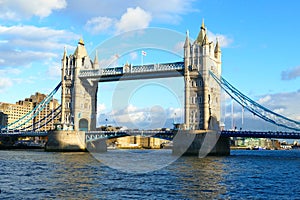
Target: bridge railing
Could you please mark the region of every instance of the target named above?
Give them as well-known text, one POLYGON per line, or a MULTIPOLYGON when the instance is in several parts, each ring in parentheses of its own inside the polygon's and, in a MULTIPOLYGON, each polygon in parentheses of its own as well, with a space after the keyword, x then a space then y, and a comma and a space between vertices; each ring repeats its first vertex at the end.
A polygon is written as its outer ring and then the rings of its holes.
POLYGON ((153 64, 149 65, 129 66, 120 67, 108 68, 103 68, 92 70, 81 70, 79 74, 79 77, 90 77, 105 76, 109 76, 127 74, 132 74, 145 73, 149 72, 151 73, 155 72, 170 71, 176 71, 183 70, 184 68, 184 62, 175 62, 173 63, 153 64))
POLYGON ((242 131, 228 130, 224 130, 220 132, 222 136, 233 137, 240 137, 259 138, 272 138, 289 139, 300 139, 300 132, 294 132, 276 131, 242 131))
POLYGON ((85 136, 86 142, 90 142, 96 140, 103 139, 107 139, 120 137, 129 136, 138 136, 151 137, 155 137, 168 140, 172 139, 174 135, 175 135, 174 130, 125 130, 121 131, 90 131, 86 132, 86 138, 85 136))

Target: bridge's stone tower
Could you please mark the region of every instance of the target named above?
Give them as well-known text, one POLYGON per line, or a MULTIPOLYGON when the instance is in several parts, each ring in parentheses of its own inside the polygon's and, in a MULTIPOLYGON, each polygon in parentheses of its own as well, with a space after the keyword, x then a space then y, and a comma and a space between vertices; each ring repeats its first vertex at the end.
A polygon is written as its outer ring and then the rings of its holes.
POLYGON ((215 45, 209 41, 204 23, 203 21, 201 28, 197 38, 192 45, 190 42, 189 35, 187 31, 186 40, 184 46, 184 60, 185 70, 184 74, 185 90, 185 129, 192 130, 196 130, 219 129, 220 115, 220 87, 209 74, 211 70, 218 78, 221 74, 221 52, 218 40, 215 45))
POLYGON ((91 61, 85 47, 82 39, 80 39, 77 47, 73 55, 66 56, 68 55, 65 49, 64 54, 62 60, 62 82, 61 103, 62 107, 61 122, 63 130, 73 130, 77 131, 82 130, 96 130, 96 112, 97 96, 98 82, 94 82, 90 80, 84 79, 79 79, 79 73, 81 69, 99 69, 98 59, 96 54, 94 62, 91 61))

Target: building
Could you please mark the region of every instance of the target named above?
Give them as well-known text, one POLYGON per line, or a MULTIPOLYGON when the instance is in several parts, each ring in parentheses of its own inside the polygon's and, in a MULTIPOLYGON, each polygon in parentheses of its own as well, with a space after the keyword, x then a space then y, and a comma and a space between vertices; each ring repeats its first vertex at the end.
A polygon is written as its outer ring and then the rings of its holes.
POLYGON ((8 118, 7 114, 6 114, 2 112, 0 112, 0 128, 3 127, 7 126, 8 118))
POLYGON ((10 125, 8 129, 29 130, 34 130, 45 131, 50 130, 54 128, 54 124, 60 121, 60 115, 56 116, 56 118, 51 112, 60 106, 56 99, 52 99, 46 107, 38 114, 32 118, 32 117, 36 113, 30 112, 47 96, 38 92, 28 98, 23 99, 25 100, 19 100, 16 104, 6 103, 0 103, 0 112, 7 116, 7 122, 5 126, 10 125), (51 121, 50 124, 46 122, 51 121))
POLYGON ((232 146, 235 147, 243 147, 249 149, 261 148, 264 149, 280 149, 280 142, 277 140, 266 138, 247 138, 235 137, 233 138, 232 139, 232 146))
POLYGON ((22 119, 22 123, 21 121, 18 122, 19 118, 20 119, 32 110, 32 103, 30 102, 24 102, 23 106, 22 104, 15 103, 17 104, 5 103, 0 103, 0 111, 4 113, 7 117, 7 123, 6 125, 12 124, 12 129, 24 129, 32 124, 32 120, 30 120, 30 116, 27 116, 22 119))
MULTIPOLYGON (((52 111, 59 107, 60 105, 56 99, 52 99, 39 114, 34 117, 32 122, 33 124, 33 129, 39 130, 42 131, 47 131, 53 129, 54 129, 54 124, 59 123, 60 121, 60 116, 56 117, 54 116, 56 115, 52 114, 52 111), (49 121, 51 123, 46 123, 49 121)), ((30 98, 24 100, 26 101, 28 100, 32 102, 34 108, 46 98, 46 96, 47 95, 36 92, 35 95, 31 95, 30 98)))

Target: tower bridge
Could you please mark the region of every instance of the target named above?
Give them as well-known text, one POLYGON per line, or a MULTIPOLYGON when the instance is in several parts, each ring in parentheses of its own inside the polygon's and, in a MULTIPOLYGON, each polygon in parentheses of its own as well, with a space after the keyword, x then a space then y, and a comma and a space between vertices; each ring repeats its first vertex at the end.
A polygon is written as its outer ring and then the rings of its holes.
POLYGON ((214 43, 208 40, 206 26, 202 23, 197 39, 191 43, 188 32, 187 32, 183 48, 184 56, 182 61, 167 63, 160 63, 134 66, 127 64, 123 66, 106 68, 99 65, 97 52, 93 62, 87 52, 84 42, 81 38, 74 53, 68 56, 65 48, 61 64, 62 65, 61 82, 47 98, 31 112, 18 121, 11 124, 18 127, 22 126, 21 119, 29 120, 41 111, 61 86, 61 107, 51 115, 61 114, 61 122, 56 130, 48 133, 24 130, 20 135, 48 135, 49 139, 45 150, 54 151, 71 151, 83 150, 87 149, 86 142, 98 141, 98 145, 105 146, 105 142, 101 142, 103 138, 121 137, 126 135, 143 134, 148 136, 167 137, 174 140, 173 154, 197 154, 202 146, 209 146, 209 153, 217 155, 228 155, 230 151, 229 144, 229 137, 254 137, 277 138, 300 138, 300 123, 273 112, 255 102, 243 94, 225 80, 221 75, 222 70, 221 53, 219 42, 214 43), (96 131, 97 102, 98 82, 121 81, 143 79, 168 78, 169 77, 182 77, 184 81, 184 121, 179 130, 157 132, 145 131, 130 132, 124 131, 96 131), (221 123, 221 88, 243 107, 263 120, 278 126, 293 130, 293 132, 234 131, 222 130, 221 123), (206 140, 213 141, 208 144, 204 144, 206 140))
MULTIPOLYGON (((109 68, 105 68, 99 65, 97 52, 93 62, 88 54, 83 40, 81 38, 74 53, 68 56, 65 49, 62 61, 62 87, 61 102, 62 106, 61 117, 61 129, 67 131, 96 131, 97 102, 98 82, 130 80, 156 78, 175 77, 182 76, 184 80, 184 122, 181 128, 187 132, 190 130, 219 130, 220 124, 220 97, 221 89, 217 82, 210 78, 209 71, 212 71, 217 77, 221 77, 221 52, 218 40, 215 45, 213 42, 208 40, 207 31, 203 21, 196 40, 191 43, 188 32, 187 32, 183 48, 184 52, 184 57, 182 61, 171 63, 165 63, 134 66, 127 64, 121 67, 109 68)), ((229 152, 229 139, 227 144, 229 152)))
POLYGON ((63 130, 96 130, 96 108, 97 100, 98 82, 142 79, 153 78, 175 77, 182 76, 184 79, 184 130, 213 129, 218 129, 220 121, 220 87, 213 79, 209 78, 209 71, 212 71, 217 77, 221 77, 221 52, 218 40, 215 45, 209 41, 204 23, 203 23, 197 38, 192 44, 187 31, 187 33, 184 45, 184 57, 183 61, 172 63, 155 64, 136 66, 132 66, 127 64, 122 67, 108 68, 103 68, 103 66, 99 66, 98 55, 96 54, 93 63, 90 59, 82 39, 78 43, 78 45, 73 55, 68 56, 65 49, 62 61, 62 93, 61 97, 62 101, 62 121, 63 130), (211 123, 212 127, 208 127, 211 123))

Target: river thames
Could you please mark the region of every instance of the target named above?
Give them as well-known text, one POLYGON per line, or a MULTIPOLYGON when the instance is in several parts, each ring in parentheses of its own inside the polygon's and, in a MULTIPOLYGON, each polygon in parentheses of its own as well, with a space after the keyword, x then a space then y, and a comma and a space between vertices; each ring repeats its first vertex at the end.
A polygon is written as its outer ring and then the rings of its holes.
MULTIPOLYGON (((208 157, 204 158, 188 157, 182 157, 169 165, 158 170, 145 173, 129 173, 114 169, 97 160, 89 153, 55 153, 31 150, 33 151, 0 151, 0 199, 300 199, 299 179, 300 175, 300 150, 280 151, 249 151, 235 150, 231 152, 231 156, 225 157, 208 157)), ((158 150, 156 161, 164 158, 165 155, 172 156, 168 150, 158 150)), ((136 150, 136 154, 144 154, 147 159, 147 150, 136 150)), ((122 151, 114 150, 121 155, 128 150, 122 151)))

